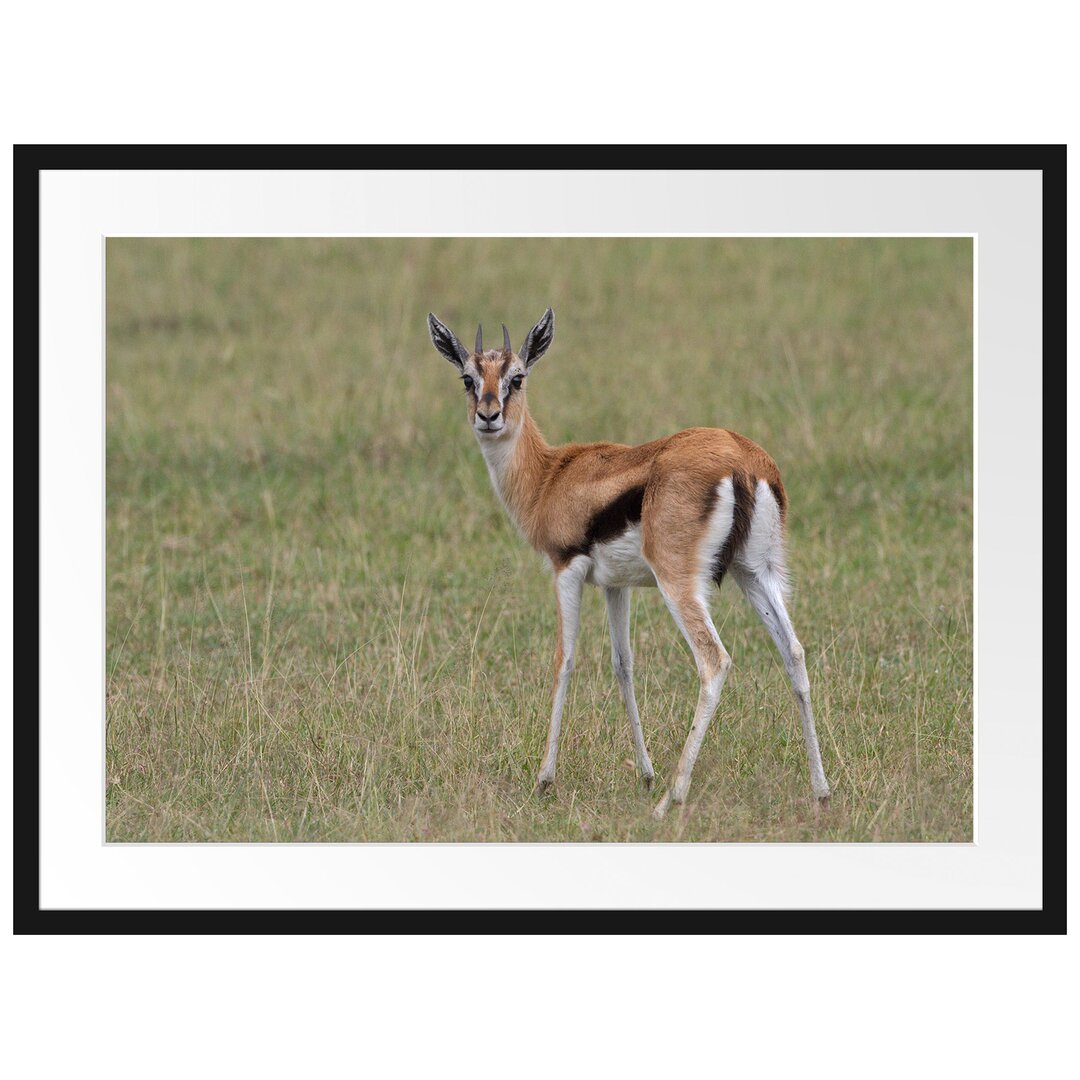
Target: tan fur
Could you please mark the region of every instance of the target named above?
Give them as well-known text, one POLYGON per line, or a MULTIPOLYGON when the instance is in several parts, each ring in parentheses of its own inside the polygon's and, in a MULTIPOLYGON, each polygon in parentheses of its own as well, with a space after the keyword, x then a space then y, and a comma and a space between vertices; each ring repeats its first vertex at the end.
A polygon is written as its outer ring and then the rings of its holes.
MULTIPOLYGON (((716 639, 701 599, 699 573, 710 495, 724 479, 741 473, 751 484, 761 478, 774 490, 782 515, 787 505, 779 470, 767 451, 746 437, 724 429, 693 428, 637 446, 602 442, 550 447, 529 414, 524 387, 508 397, 503 411, 509 437, 518 436, 514 452, 498 479, 500 493, 509 512, 529 542, 551 560, 557 571, 568 561, 566 553, 585 541, 589 520, 632 488, 644 488, 641 510, 642 551, 665 594, 675 603, 702 667, 701 676, 711 679, 731 661, 716 639)), ((481 399, 499 400, 500 380, 510 370, 524 370, 515 356, 492 350, 473 356, 472 363, 481 386, 481 399)), ((556 674, 563 661, 561 630, 556 651, 556 674)), ((470 421, 476 410, 476 401, 470 394, 470 421)))
POLYGON ((669 804, 685 802, 692 771, 732 662, 709 616, 706 595, 710 579, 720 583, 729 567, 780 649, 800 707, 813 791, 822 800, 829 795, 813 723, 803 652, 785 609, 781 537, 788 502, 776 463, 759 445, 733 431, 696 427, 638 446, 609 443, 548 445, 528 411, 524 382, 514 389, 513 378, 528 379, 529 369, 550 345, 553 317, 550 308, 530 334, 525 347, 529 366, 509 349, 466 354, 451 331, 429 315, 429 329, 437 349, 475 384, 466 393, 469 418, 483 451, 493 481, 510 515, 531 545, 549 558, 555 570, 558 620, 551 725, 536 789, 542 794, 554 783, 560 724, 573 663, 582 588, 587 582, 605 588, 612 634, 613 665, 632 725, 636 763, 648 787, 654 778, 634 699, 627 588, 655 582, 694 652, 701 684, 698 702, 673 785, 653 814, 663 816, 669 804), (746 544, 756 544, 757 560, 764 549, 766 562, 760 566, 745 559, 746 544))
POLYGON ((677 581, 694 562, 706 528, 702 510, 715 486, 738 470, 783 490, 777 465, 763 449, 750 440, 724 429, 694 428, 638 446, 608 443, 548 445, 530 416, 523 390, 516 405, 521 430, 515 453, 501 480, 501 492, 507 507, 529 542, 559 566, 561 553, 583 540, 589 519, 629 489, 640 485, 645 487, 641 521, 643 554, 659 575, 677 581))

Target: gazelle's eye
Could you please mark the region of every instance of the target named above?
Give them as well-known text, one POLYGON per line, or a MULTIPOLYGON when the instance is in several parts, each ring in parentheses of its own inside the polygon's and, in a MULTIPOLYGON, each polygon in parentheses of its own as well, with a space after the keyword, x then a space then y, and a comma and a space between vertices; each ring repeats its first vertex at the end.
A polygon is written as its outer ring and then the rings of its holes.
POLYGON ((523 383, 524 376, 519 374, 514 377, 511 381, 512 388, 516 390, 520 389, 523 383))
POLYGON ((472 389, 474 385, 474 381, 469 375, 464 375, 462 378, 466 392, 472 389))

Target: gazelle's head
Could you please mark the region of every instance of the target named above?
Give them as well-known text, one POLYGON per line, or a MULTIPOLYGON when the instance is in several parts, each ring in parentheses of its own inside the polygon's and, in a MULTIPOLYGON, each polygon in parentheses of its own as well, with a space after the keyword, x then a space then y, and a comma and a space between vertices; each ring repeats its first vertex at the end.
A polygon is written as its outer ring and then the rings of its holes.
POLYGON ((496 439, 517 432, 525 412, 525 383, 533 364, 547 351, 553 340, 554 324, 553 312, 549 307, 541 319, 529 333, 519 351, 514 353, 507 328, 503 325, 503 348, 483 350, 482 327, 478 329, 474 348, 471 352, 462 345, 454 333, 434 315, 429 313, 428 328, 434 347, 458 369, 464 386, 470 424, 481 440, 496 439))

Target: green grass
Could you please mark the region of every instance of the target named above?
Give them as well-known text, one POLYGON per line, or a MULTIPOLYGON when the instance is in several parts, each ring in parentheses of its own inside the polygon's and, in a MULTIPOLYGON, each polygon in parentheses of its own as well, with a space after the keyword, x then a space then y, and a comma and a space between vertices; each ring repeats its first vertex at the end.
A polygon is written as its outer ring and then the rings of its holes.
MULTIPOLYGON (((954 239, 486 240, 117 239, 107 243, 107 838, 116 841, 970 840, 972 835, 972 243, 954 239), (532 796, 548 720, 554 624, 551 576, 511 527, 491 489, 453 370, 429 345, 424 319, 432 309, 469 341, 480 318, 494 340, 506 320, 516 344, 549 303, 558 317, 555 343, 530 380, 530 408, 549 440, 645 441, 693 425, 727 426, 760 442, 779 462, 789 494, 794 622, 805 648, 832 806, 820 816, 812 805, 795 704, 771 641, 731 582, 714 601, 714 619, 735 662, 697 765, 687 807, 657 824, 631 769, 630 732, 611 672, 602 594, 587 589, 553 799, 532 796)), ((694 662, 655 590, 637 590, 633 602, 636 690, 660 793, 672 776, 697 696, 694 662)))

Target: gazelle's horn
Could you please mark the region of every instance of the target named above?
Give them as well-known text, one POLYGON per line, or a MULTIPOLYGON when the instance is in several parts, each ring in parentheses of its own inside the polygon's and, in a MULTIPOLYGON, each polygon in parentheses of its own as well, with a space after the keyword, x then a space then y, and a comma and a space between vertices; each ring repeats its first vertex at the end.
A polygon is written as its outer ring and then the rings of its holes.
POLYGON ((509 332, 505 324, 502 324, 504 338, 503 347, 503 353, 512 353, 512 347, 509 332))
POLYGON ((475 348, 475 353, 482 353, 483 349, 482 340, 482 324, 478 325, 478 329, 476 337, 475 348))

